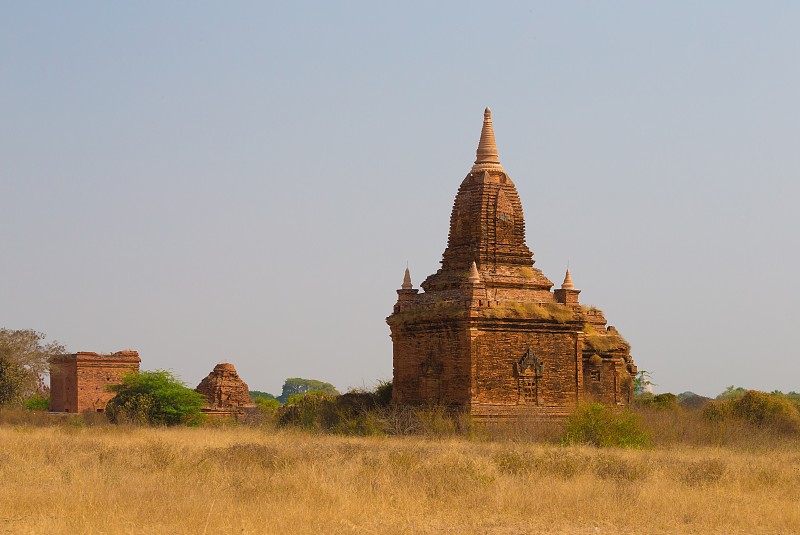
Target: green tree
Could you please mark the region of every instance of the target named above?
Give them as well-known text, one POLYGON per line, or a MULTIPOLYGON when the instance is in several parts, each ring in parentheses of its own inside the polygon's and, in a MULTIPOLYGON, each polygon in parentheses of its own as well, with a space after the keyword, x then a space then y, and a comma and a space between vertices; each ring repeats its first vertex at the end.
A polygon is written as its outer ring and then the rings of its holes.
POLYGON ((276 398, 280 403, 284 404, 289 401, 290 396, 301 396, 309 393, 318 392, 324 392, 332 396, 337 396, 341 393, 331 384, 326 382, 316 380, 299 378, 287 378, 282 389, 282 394, 276 398))
POLYGON ((747 391, 744 387, 735 387, 734 385, 730 385, 721 393, 716 397, 717 400, 738 399, 743 397, 747 391))
POLYGON ((277 398, 273 395, 269 393, 255 390, 251 390, 249 391, 251 399, 255 402, 259 399, 276 400, 277 398))
POLYGON ((637 397, 649 397, 653 395, 653 391, 652 387, 656 385, 652 381, 652 373, 645 370, 640 370, 637 374, 634 380, 634 395, 637 397))
POLYGON ((154 371, 134 372, 124 376, 119 384, 111 386, 110 390, 117 394, 107 403, 106 412, 110 421, 116 423, 129 422, 154 425, 198 425, 202 420, 203 416, 200 410, 206 403, 206 398, 201 394, 189 388, 171 373, 163 369, 154 371))
POLYGON ((48 361, 50 357, 66 353, 65 347, 56 342, 44 343, 45 334, 32 330, 13 330, 0 328, 0 405, 22 405, 27 398, 37 394, 46 395, 48 389, 45 385, 43 379, 48 372, 48 361))

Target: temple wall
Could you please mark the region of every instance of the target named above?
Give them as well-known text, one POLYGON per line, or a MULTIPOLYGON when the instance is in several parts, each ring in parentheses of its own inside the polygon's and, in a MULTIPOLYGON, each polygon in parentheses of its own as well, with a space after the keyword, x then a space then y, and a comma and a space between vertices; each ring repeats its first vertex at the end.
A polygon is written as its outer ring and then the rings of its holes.
POLYGON ((469 338, 462 322, 457 323, 444 321, 431 324, 415 325, 408 327, 396 326, 392 328, 394 373, 393 378, 393 402, 403 404, 425 403, 430 404, 465 405, 469 402, 470 388, 469 338))
POLYGON ((541 407, 554 406, 564 407, 574 406, 582 396, 583 379, 579 337, 576 331, 520 330, 507 327, 501 330, 477 331, 472 342, 473 363, 475 380, 472 400, 473 404, 497 404, 535 406, 541 407), (541 377, 531 376, 530 370, 521 375, 519 368, 519 362, 529 348, 541 364, 541 377))
POLYGON ((51 379, 51 398, 50 411, 55 412, 80 412, 87 410, 103 412, 108 401, 116 395, 108 390, 109 386, 119 384, 123 376, 132 371, 138 371, 140 359, 135 351, 126 351, 107 355, 86 352, 55 357, 51 361, 50 371, 51 379))
POLYGON ((612 359, 603 359, 599 365, 592 365, 589 358, 584 360, 583 374, 587 401, 595 401, 610 405, 628 405, 631 401, 633 390, 633 379, 622 358, 614 358, 612 359))
POLYGON ((71 362, 62 362, 55 365, 51 363, 50 370, 50 411, 55 412, 77 412, 77 390, 78 392, 77 379, 76 363, 73 359, 71 362))

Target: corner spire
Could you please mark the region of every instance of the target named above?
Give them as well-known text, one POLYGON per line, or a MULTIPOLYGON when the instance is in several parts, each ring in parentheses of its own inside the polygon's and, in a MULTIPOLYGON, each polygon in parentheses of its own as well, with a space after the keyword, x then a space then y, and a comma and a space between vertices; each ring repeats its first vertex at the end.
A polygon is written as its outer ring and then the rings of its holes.
POLYGON ((473 284, 477 284, 481 282, 480 274, 477 268, 476 262, 473 261, 471 267, 469 279, 468 278, 469 282, 473 284))
POLYGON ((483 124, 479 144, 476 153, 476 160, 471 171, 491 170, 504 171, 500 163, 495 138, 491 116, 491 111, 488 106, 484 112, 483 124))
POLYGON ((574 290, 574 286, 569 269, 567 267, 565 278, 562 284, 561 288, 567 290, 574 290))
POLYGON ((403 281, 401 288, 405 290, 412 289, 413 285, 411 279, 410 272, 408 268, 406 268, 403 281))

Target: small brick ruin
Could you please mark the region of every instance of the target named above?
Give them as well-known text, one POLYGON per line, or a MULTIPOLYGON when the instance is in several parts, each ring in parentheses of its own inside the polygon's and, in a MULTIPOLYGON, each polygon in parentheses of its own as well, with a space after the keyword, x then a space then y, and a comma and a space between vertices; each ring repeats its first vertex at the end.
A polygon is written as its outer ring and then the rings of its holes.
POLYGON ((50 359, 50 411, 75 413, 84 411, 103 412, 108 402, 115 394, 108 390, 109 386, 119 384, 124 375, 131 372, 138 372, 141 361, 137 351, 125 350, 110 354, 100 354, 93 352, 82 352, 57 356, 50 359))
POLYGON ((251 398, 247 384, 240 378, 233 364, 227 363, 218 363, 208 376, 203 379, 195 390, 204 395, 209 402, 205 412, 239 412, 255 406, 251 398))
POLYGON ((387 319, 393 343, 393 402, 399 404, 436 404, 458 408, 480 418, 539 417, 564 417, 579 403, 589 399, 621 407, 631 403, 636 370, 627 342, 609 325, 601 310, 581 305, 568 269, 561 288, 552 290, 553 284, 534 264, 533 255, 525 242, 525 223, 521 204, 515 185, 500 165, 489 108, 486 109, 475 163, 458 190, 451 215, 449 237, 439 270, 421 283, 423 293, 413 287, 408 269, 392 313, 387 319))

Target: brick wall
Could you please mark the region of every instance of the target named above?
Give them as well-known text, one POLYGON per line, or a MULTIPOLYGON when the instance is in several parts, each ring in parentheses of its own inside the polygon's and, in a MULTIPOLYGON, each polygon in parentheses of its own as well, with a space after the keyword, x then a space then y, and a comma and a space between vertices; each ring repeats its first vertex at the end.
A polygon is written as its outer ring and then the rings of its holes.
POLYGON ((132 371, 138 371, 140 359, 136 351, 128 350, 106 355, 90 352, 83 352, 55 357, 50 361, 51 389, 50 411, 55 412, 80 412, 87 410, 102 412, 114 393, 109 391, 108 387, 119 383, 123 376, 132 371))

